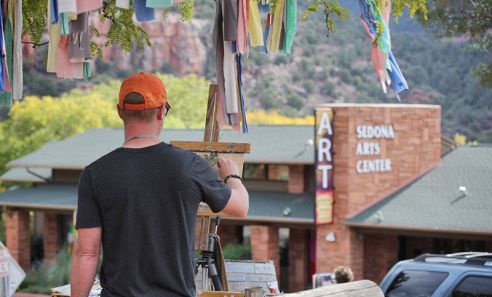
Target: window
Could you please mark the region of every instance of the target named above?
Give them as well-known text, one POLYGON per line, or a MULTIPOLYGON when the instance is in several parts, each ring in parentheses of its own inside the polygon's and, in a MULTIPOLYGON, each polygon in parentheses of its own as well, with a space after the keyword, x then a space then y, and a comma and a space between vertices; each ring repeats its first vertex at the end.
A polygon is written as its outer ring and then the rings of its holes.
POLYGON ((289 167, 286 165, 269 165, 268 168, 268 180, 285 181, 287 181, 289 176, 289 167))
POLYGON ((263 164, 244 164, 243 174, 243 178, 245 179, 256 180, 262 180, 266 179, 266 171, 265 167, 267 167, 263 164))
POLYGON ((453 292, 452 297, 492 297, 492 277, 476 276, 468 276, 462 281, 460 283, 453 292))
POLYGON ((243 178, 249 180, 261 180, 266 181, 264 180, 273 181, 288 181, 289 173, 289 165, 278 165, 256 164, 244 164, 243 174, 243 178))
POLYGON ((398 274, 389 287, 385 294, 386 297, 412 297, 416 296, 423 297, 430 297, 448 275, 448 273, 444 272, 423 271, 411 270, 403 271, 398 274))

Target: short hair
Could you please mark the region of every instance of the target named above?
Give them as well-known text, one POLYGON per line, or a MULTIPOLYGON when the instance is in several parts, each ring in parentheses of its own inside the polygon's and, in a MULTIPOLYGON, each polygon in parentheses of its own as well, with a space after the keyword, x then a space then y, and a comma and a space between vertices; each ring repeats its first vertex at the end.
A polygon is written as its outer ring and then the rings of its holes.
POLYGON ((125 123, 129 120, 136 120, 148 122, 152 121, 156 114, 158 109, 157 108, 145 110, 128 110, 124 109, 125 104, 144 104, 145 100, 141 94, 135 92, 131 92, 124 97, 122 101, 123 105, 121 109, 122 118, 125 123))
POLYGON ((354 280, 353 272, 352 271, 349 267, 343 266, 338 266, 334 269, 335 279, 337 283, 343 283, 350 282, 354 280))

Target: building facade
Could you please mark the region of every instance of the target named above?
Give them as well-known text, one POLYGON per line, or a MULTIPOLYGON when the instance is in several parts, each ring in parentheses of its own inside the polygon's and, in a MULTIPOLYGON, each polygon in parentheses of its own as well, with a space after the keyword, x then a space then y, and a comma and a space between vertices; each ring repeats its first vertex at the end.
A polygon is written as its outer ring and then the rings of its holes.
MULTIPOLYGON (((297 291, 309 288, 312 274, 318 272, 330 272, 338 265, 351 266, 357 280, 363 278, 379 281, 396 261, 426 252, 450 252, 466 250, 492 250, 492 221, 488 215, 492 209, 491 188, 482 178, 470 179, 476 172, 492 181, 492 148, 479 148, 484 157, 472 159, 477 163, 462 161, 477 153, 466 148, 457 148, 442 158, 443 142, 448 149, 451 143, 442 141, 440 126, 441 111, 439 106, 419 105, 402 105, 331 104, 318 107, 315 112, 317 121, 316 126, 253 126, 248 135, 241 136, 229 131, 222 132, 220 137, 223 142, 246 142, 251 144, 251 154, 245 156, 244 182, 250 193, 250 213, 243 219, 225 218, 218 229, 223 246, 232 243, 250 243, 253 260, 272 260, 275 264, 281 287, 284 291, 297 291), (460 182, 468 180, 474 187, 475 202, 462 198, 453 202, 460 186, 440 185, 455 178, 460 182), (456 163, 474 168, 463 177, 451 170, 456 163)), ((0 204, 5 207, 7 214, 7 246, 23 267, 28 267, 30 262, 30 224, 43 236, 45 260, 51 261, 66 238, 72 214, 76 207, 76 186, 81 170, 88 164, 121 144, 122 131, 117 129, 97 129, 57 142, 49 143, 36 152, 10 162, 11 170, 2 176, 3 181, 32 183, 35 187, 14 189, 0 194, 0 204)), ((204 132, 199 130, 163 130, 163 140, 199 140, 204 132)))

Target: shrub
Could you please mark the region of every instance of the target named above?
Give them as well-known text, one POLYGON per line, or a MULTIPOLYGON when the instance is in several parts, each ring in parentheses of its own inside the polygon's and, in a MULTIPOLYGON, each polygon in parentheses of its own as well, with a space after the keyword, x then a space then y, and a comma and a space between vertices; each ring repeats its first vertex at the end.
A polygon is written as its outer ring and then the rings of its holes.
POLYGON ((70 280, 71 257, 66 248, 62 248, 56 258, 56 265, 50 265, 44 262, 37 263, 29 272, 28 270, 26 277, 20 286, 19 291, 41 294, 51 294, 50 288, 68 284, 70 280))
POLYGON ((314 83, 310 80, 306 80, 305 82, 304 80, 303 87, 307 94, 312 94, 314 91, 315 87, 314 83))
POLYGON ((223 251, 224 259, 237 260, 251 260, 251 246, 248 244, 228 244, 224 246, 223 251))

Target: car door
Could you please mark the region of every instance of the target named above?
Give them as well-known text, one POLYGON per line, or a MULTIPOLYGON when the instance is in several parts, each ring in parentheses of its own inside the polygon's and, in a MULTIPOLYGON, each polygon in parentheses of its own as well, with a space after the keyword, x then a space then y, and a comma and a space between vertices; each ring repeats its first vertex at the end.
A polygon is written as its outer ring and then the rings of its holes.
POLYGON ((471 271, 464 273, 461 277, 457 279, 449 289, 446 296, 449 297, 492 297, 492 273, 480 272, 471 271))

